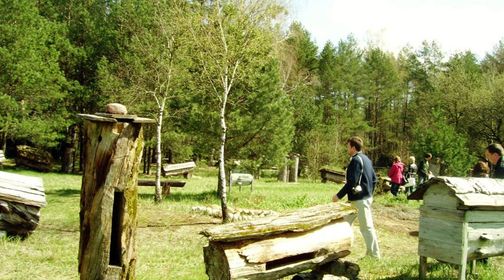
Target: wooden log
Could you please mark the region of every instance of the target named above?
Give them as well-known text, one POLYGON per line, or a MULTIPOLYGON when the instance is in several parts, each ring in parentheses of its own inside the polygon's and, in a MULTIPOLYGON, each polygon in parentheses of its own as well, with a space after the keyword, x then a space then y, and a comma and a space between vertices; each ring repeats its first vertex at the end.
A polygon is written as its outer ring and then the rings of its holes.
POLYGON ((209 238, 209 245, 204 248, 204 256, 207 274, 211 280, 216 279, 276 279, 303 271, 348 255, 353 242, 353 234, 351 223, 355 217, 355 210, 345 205, 339 204, 327 204, 304 209, 274 217, 267 217, 256 220, 222 225, 208 229, 201 233, 209 238))
POLYGON ((15 159, 16 165, 28 167, 39 171, 46 172, 50 171, 52 167, 53 162, 54 162, 53 158, 50 153, 36 148, 24 145, 16 146, 17 151, 17 155, 15 159))
POLYGON ((324 183, 328 182, 326 181, 331 181, 337 183, 342 183, 344 182, 346 177, 346 173, 342 171, 339 171, 326 168, 322 168, 319 170, 321 177, 321 181, 324 183))
POLYGON ((288 213, 275 217, 267 217, 255 220, 238 223, 228 224, 221 225, 217 227, 213 227, 202 231, 201 234, 205 236, 212 241, 233 241, 254 238, 261 238, 269 235, 273 235, 288 232, 301 232, 316 228, 342 218, 354 220, 355 216, 355 209, 350 206, 343 204, 329 203, 331 204, 320 205, 288 213))
POLYGON ((89 115, 81 115, 84 119, 84 169, 81 192, 79 260, 79 267, 80 279, 135 279, 136 252, 137 196, 137 176, 143 148, 142 124, 121 122, 113 118, 89 115))

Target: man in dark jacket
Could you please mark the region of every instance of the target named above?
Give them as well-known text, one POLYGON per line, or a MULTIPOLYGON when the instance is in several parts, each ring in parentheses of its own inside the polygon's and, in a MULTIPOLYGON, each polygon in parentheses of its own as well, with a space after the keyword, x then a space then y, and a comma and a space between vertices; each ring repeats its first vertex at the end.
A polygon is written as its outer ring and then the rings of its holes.
POLYGON ((499 178, 504 179, 504 163, 503 159, 504 151, 503 147, 499 144, 497 143, 493 143, 488 146, 487 147, 485 151, 485 156, 487 159, 492 165, 492 169, 490 177, 493 178, 499 178))
POLYGON ((361 152, 363 145, 362 138, 354 136, 347 140, 347 148, 348 154, 352 157, 346 172, 346 182, 342 189, 337 194, 333 196, 333 202, 337 202, 348 194, 348 199, 351 203, 358 211, 358 217, 361 233, 365 241, 367 249, 366 255, 378 258, 380 258, 380 253, 377 236, 374 228, 371 207, 373 199, 373 194, 376 183, 376 176, 371 162, 369 158, 361 152), (360 190, 355 189, 356 186, 361 186, 360 190))

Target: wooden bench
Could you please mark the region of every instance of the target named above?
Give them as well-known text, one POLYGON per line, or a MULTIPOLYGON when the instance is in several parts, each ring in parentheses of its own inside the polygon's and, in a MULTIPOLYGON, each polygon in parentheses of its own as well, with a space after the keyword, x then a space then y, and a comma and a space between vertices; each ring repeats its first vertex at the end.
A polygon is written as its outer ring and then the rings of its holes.
MULTIPOLYGON (((162 195, 167 197, 170 193, 170 188, 173 187, 181 188, 185 186, 186 182, 182 181, 166 180, 164 180, 160 182, 162 189, 162 195)), ((155 180, 145 179, 138 179, 137 185, 140 186, 155 186, 156 184, 155 180)))
POLYGON ((191 177, 192 176, 192 172, 196 166, 195 162, 191 161, 189 162, 174 164, 163 164, 161 169, 162 171, 162 176, 165 177, 167 176, 182 175, 187 179, 191 177))

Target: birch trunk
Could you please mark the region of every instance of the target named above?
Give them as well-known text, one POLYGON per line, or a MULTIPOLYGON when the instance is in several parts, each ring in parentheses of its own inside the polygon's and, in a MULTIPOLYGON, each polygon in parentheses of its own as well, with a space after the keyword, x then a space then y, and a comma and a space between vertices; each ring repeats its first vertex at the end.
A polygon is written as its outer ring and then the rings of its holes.
POLYGON ((159 204, 162 200, 162 190, 160 182, 161 180, 162 155, 161 150, 161 143, 162 123, 164 110, 165 108, 166 98, 162 98, 158 105, 159 105, 158 117, 156 131, 156 174, 155 179, 156 183, 155 190, 155 202, 159 204))
POLYGON ((227 99, 227 93, 225 93, 224 96, 220 114, 221 136, 220 150, 219 157, 219 192, 221 201, 222 215, 224 224, 229 221, 227 203, 226 177, 225 174, 225 149, 226 135, 227 129, 225 119, 225 110, 227 99))

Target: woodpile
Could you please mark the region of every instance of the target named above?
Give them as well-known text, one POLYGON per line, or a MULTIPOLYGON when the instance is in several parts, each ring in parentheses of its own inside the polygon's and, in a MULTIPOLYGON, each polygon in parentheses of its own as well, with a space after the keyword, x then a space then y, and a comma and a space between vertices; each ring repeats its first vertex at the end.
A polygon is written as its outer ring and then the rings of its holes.
POLYGON ((17 153, 15 160, 17 166, 24 166, 38 171, 47 172, 51 170, 54 160, 50 153, 36 148, 24 145, 16 145, 17 153))
POLYGON ((45 206, 46 202, 42 178, 26 176, 4 172, 0 172, 0 232, 3 231, 10 235, 17 235, 23 237, 27 237, 38 226, 40 217, 40 208, 45 206))
POLYGON ((353 242, 353 233, 351 225, 356 215, 356 210, 347 205, 330 203, 326 205, 321 205, 276 216, 260 218, 253 220, 226 224, 207 229, 200 233, 209 239, 209 244, 203 249, 207 275, 212 279, 276 279, 310 269, 331 261, 342 258, 348 255, 353 242))

